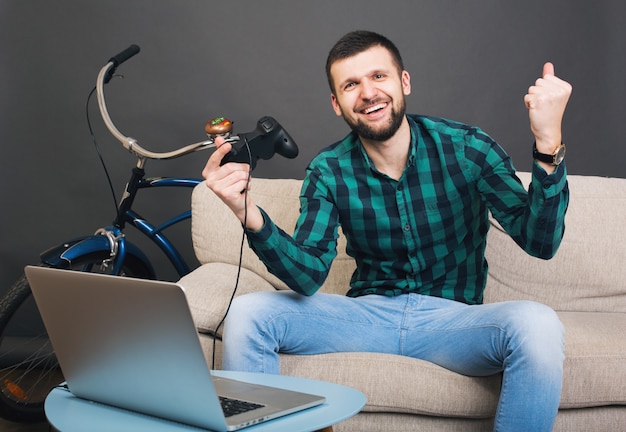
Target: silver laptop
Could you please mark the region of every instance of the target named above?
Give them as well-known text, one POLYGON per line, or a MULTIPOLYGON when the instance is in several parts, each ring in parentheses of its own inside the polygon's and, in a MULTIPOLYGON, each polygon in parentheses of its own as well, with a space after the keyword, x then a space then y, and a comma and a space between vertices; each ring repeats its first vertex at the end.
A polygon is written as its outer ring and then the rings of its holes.
POLYGON ((236 430, 325 403, 324 397, 231 380, 212 376, 204 356, 183 288, 175 283, 137 279, 41 267, 27 266, 25 272, 69 389, 74 395, 89 400, 216 431, 236 430), (224 414, 222 402, 242 399, 245 405, 254 409, 235 415, 224 414))

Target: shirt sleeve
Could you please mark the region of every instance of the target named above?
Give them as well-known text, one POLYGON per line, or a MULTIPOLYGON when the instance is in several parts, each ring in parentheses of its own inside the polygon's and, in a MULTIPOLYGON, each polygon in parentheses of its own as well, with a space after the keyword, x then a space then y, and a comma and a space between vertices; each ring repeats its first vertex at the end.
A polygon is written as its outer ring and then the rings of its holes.
POLYGON ((338 234, 338 218, 336 209, 329 197, 327 189, 316 171, 310 171, 304 179, 301 194, 301 213, 296 225, 294 235, 290 235, 276 225, 265 212, 261 209, 265 222, 263 228, 256 232, 247 232, 248 243, 270 272, 279 278, 294 291, 307 296, 313 295, 322 286, 328 275, 331 264, 337 253, 336 249, 338 234))
POLYGON ((516 175, 509 157, 493 140, 485 154, 479 180, 477 180, 480 194, 486 199, 489 209, 494 217, 517 244, 529 254, 542 259, 551 259, 556 253, 562 240, 565 228, 565 216, 569 201, 569 191, 566 179, 566 168, 564 163, 560 164, 552 174, 548 174, 535 162, 532 169, 532 179, 527 192, 516 175))

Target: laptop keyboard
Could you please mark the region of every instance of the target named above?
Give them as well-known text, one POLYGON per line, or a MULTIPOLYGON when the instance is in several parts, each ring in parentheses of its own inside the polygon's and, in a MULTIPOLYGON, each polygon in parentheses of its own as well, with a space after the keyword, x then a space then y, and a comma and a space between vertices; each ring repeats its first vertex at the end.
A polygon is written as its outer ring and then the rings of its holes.
POLYGON ((233 399, 221 396, 219 396, 220 403, 225 416, 225 417, 229 417, 238 414, 244 413, 250 411, 263 407, 264 405, 233 399))

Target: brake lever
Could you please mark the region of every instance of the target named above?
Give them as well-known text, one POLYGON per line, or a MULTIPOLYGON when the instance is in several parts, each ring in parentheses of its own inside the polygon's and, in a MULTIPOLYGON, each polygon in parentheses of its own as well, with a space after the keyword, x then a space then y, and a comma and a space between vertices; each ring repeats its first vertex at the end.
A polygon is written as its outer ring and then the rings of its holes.
MULTIPOLYGON (((210 140, 206 140, 201 142, 196 145, 201 146, 205 149, 215 148, 217 147, 215 143, 213 138, 208 139, 210 140)), ((224 140, 224 143, 235 143, 239 141, 240 141, 240 137, 236 135, 234 135, 224 140)))

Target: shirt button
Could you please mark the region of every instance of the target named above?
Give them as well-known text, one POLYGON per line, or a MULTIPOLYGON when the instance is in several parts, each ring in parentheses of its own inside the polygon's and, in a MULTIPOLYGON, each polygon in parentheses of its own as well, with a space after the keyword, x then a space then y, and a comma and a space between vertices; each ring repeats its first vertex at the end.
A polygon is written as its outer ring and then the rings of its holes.
POLYGON ((410 231, 411 228, 409 224, 405 224, 407 225, 404 225, 404 231, 410 231))

